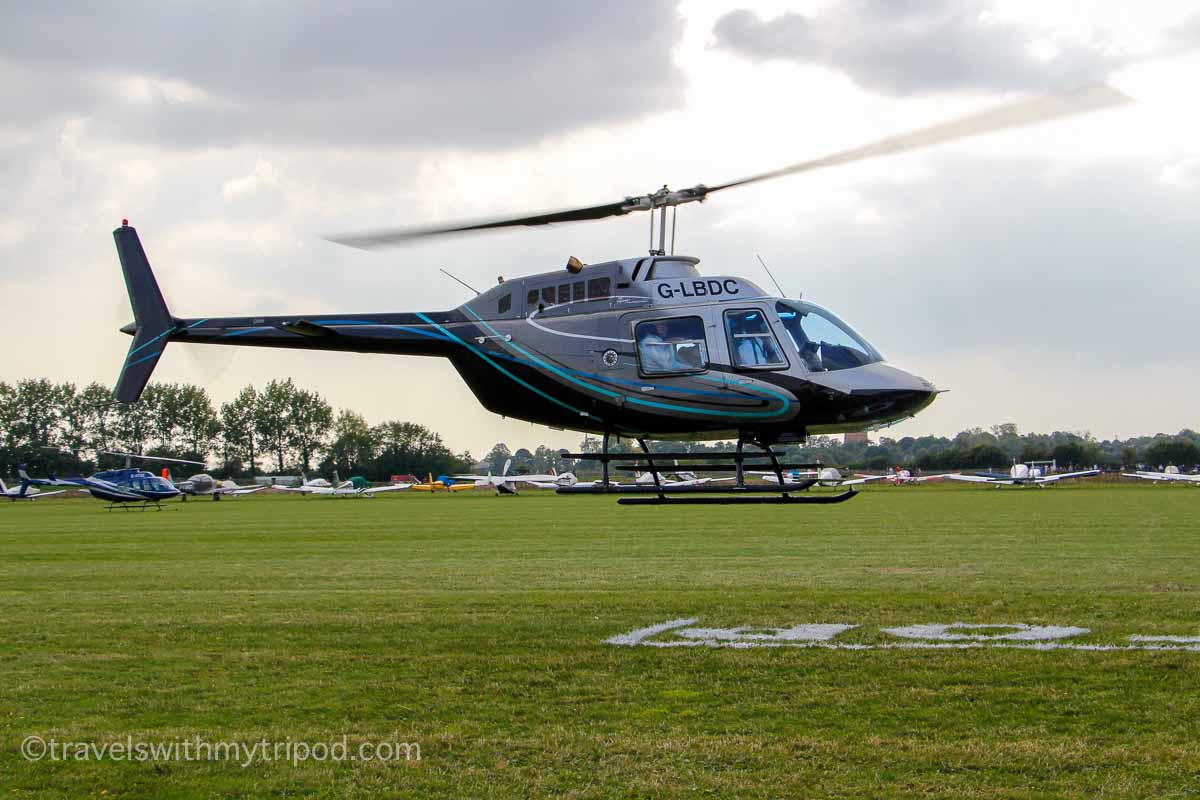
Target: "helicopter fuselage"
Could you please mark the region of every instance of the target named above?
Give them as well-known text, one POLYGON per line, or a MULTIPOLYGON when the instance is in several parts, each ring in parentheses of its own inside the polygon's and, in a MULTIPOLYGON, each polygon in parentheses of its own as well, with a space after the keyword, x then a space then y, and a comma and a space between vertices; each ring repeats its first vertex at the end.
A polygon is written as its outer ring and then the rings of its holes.
MULTIPOLYGON (((481 403, 495 413, 557 428, 655 438, 708 439, 747 435, 768 442, 802 440, 807 434, 865 430, 909 417, 929 404, 938 391, 930 382, 885 363, 879 353, 830 312, 811 303, 772 296, 742 277, 700 275, 695 258, 659 255, 602 263, 504 281, 453 310, 440 312, 302 315, 187 319, 170 318, 168 331, 139 337, 126 360, 126 369, 160 352, 167 341, 448 357, 481 403)), ((135 334, 136 324, 122 329, 135 334)))

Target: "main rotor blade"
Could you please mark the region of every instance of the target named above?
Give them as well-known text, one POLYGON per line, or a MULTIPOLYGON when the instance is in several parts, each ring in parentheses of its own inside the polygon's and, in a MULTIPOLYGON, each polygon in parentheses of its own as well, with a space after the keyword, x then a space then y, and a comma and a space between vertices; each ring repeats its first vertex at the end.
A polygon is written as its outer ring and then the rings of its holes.
POLYGON ((935 145, 988 133, 1035 124, 1132 102, 1132 98, 1107 85, 1099 84, 1070 91, 1041 96, 990 109, 909 133, 890 137, 874 143, 707 188, 708 193, 818 169, 935 145))
POLYGON ((909 133, 890 137, 871 144, 713 186, 700 185, 673 192, 664 187, 656 193, 625 198, 617 202, 571 209, 426 227, 391 229, 326 237, 328 241, 365 250, 402 244, 418 239, 440 235, 517 226, 535 226, 562 222, 592 220, 625 215, 635 211, 704 200, 707 195, 713 192, 823 168, 922 148, 993 132, 1035 124, 1132 102, 1131 98, 1104 83, 1070 91, 1041 96, 987 110, 909 133))
POLYGON ((447 234, 517 226, 535 226, 559 222, 591 220, 627 214, 636 209, 626 208, 626 201, 600 205, 539 213, 507 218, 498 218, 436 226, 385 230, 325 237, 328 241, 365 250, 401 244, 420 238, 447 234))

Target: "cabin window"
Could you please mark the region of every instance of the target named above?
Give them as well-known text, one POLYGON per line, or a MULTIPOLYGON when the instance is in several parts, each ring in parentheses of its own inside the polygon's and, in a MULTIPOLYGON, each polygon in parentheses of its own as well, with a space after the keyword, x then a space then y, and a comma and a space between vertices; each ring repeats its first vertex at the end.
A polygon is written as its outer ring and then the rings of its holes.
POLYGON ((531 309, 538 304, 538 289, 532 289, 528 291, 526 306, 531 309))
POLYGON ((787 363, 784 358, 766 319, 765 312, 757 308, 724 312, 730 349, 735 367, 748 369, 773 368, 786 367, 787 363))
POLYGON ((512 298, 511 293, 505 295, 498 300, 498 314, 505 314, 510 311, 512 303, 512 298))
POLYGON ((882 356, 864 339, 852 329, 829 311, 804 301, 781 301, 776 304, 776 310, 795 348, 810 371, 833 371, 861 366, 883 360, 882 356))
POLYGON ((688 373, 702 371, 708 368, 708 358, 703 321, 698 316, 640 322, 636 327, 635 333, 642 372, 647 375, 688 373))
POLYGON ((572 298, 574 302, 581 302, 585 300, 585 284, 583 281, 579 281, 572 284, 572 298))
POLYGON ((610 278, 606 277, 594 278, 587 281, 587 295, 590 300, 601 299, 606 298, 610 296, 610 278))
POLYGON ((554 286, 548 286, 542 288, 542 303, 545 305, 554 305, 556 302, 556 292, 554 286))
POLYGON ((561 304, 566 304, 571 302, 571 284, 563 284, 558 287, 558 302, 561 304))

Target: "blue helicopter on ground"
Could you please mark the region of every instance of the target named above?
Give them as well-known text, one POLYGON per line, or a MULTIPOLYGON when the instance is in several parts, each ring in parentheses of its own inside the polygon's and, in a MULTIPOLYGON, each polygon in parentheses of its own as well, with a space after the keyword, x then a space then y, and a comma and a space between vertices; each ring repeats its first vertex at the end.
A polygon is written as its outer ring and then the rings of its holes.
POLYGON ((132 467, 132 459, 203 465, 203 462, 123 453, 103 453, 109 455, 125 457, 126 468, 99 472, 87 477, 70 477, 60 478, 50 475, 44 479, 29 477, 23 465, 17 469, 23 486, 72 486, 89 493, 96 498, 107 502, 106 511, 116 508, 144 510, 151 508, 161 511, 161 502, 179 497, 184 493, 167 478, 158 476, 146 470, 132 467))

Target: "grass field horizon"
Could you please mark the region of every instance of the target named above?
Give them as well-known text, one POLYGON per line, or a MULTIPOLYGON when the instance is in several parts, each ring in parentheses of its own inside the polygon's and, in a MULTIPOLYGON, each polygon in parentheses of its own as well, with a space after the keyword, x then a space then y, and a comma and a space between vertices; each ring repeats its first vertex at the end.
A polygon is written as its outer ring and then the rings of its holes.
POLYGON ((866 645, 888 640, 881 628, 926 623, 1062 625, 1089 628, 1081 643, 1122 644, 1132 635, 1200 636, 1200 526, 1195 512, 1200 494, 1188 487, 1075 484, 1040 491, 957 487, 872 487, 840 506, 789 508, 627 508, 609 498, 524 495, 389 496, 363 502, 277 496, 169 505, 162 513, 104 512, 99 502, 50 501, 0 505, 1 736, 0 792, 9 797, 304 797, 461 795, 694 796, 1184 797, 1200 794, 1199 652, 628 647, 605 644, 612 637, 672 619, 695 618, 702 627, 784 627, 805 623, 853 623, 848 640, 866 645), (163 741, 195 737, 211 741, 402 741, 420 744, 419 762, 365 763, 26 761, 18 748, 28 735, 74 742, 163 741))

